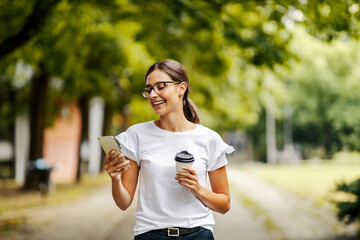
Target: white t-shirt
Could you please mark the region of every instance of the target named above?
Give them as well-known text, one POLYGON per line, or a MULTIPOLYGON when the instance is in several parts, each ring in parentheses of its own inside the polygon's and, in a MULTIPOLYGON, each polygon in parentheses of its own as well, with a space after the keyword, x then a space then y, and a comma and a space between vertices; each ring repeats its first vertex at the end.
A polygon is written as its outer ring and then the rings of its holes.
POLYGON ((207 185, 207 172, 212 171, 224 166, 228 163, 225 155, 234 151, 234 148, 225 143, 215 131, 198 124, 194 130, 183 132, 170 132, 157 127, 154 121, 132 125, 126 132, 123 132, 116 137, 121 146, 122 151, 125 156, 137 162, 140 167, 139 190, 136 214, 136 224, 134 228, 134 232, 135 236, 151 230, 173 227, 183 227, 190 228, 200 226, 213 230, 214 221, 212 211, 207 207, 185 187, 178 184, 175 179, 176 173, 176 164, 174 160, 176 153, 185 150, 192 154, 196 160, 193 163, 193 167, 198 177, 199 184, 206 187, 207 185))

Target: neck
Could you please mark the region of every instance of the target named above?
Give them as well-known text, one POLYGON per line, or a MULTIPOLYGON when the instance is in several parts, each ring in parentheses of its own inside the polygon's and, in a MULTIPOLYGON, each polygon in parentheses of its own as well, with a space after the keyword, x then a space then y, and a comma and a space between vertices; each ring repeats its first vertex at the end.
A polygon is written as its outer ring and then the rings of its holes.
POLYGON ((173 132, 181 132, 190 131, 196 128, 196 124, 191 122, 187 120, 183 114, 179 116, 172 115, 170 116, 160 116, 160 119, 156 121, 155 122, 156 125, 162 129, 173 132))

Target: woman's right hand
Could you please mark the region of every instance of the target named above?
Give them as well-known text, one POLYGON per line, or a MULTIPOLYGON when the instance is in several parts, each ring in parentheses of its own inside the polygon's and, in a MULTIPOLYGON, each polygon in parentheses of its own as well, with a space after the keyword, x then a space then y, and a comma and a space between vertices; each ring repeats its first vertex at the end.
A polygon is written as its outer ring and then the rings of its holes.
POLYGON ((123 173, 128 170, 128 167, 130 167, 130 161, 128 160, 126 160, 121 163, 119 162, 126 157, 121 154, 112 160, 111 161, 111 157, 114 153, 115 155, 115 151, 111 151, 106 155, 104 165, 104 167, 107 172, 114 182, 115 181, 120 181, 121 175, 123 173))

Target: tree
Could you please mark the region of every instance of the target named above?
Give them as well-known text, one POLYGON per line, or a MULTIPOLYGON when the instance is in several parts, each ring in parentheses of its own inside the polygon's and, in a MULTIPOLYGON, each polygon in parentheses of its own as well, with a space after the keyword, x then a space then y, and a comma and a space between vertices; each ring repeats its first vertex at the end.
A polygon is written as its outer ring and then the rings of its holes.
MULTIPOLYGON (((173 58, 182 62, 190 74, 191 84, 191 98, 198 104, 205 124, 217 130, 243 129, 256 123, 268 99, 273 97, 278 104, 282 100, 284 86, 281 79, 274 77, 274 69, 287 64, 288 59, 294 57, 288 49, 288 44, 291 39, 291 24, 301 20, 316 35, 328 40, 340 35, 344 31, 355 37, 358 20, 357 4, 353 1, 340 2, 339 9, 347 9, 343 15, 336 7, 336 1, 311 2, 290 0, 286 1, 246 1, 235 3, 231 1, 175 0, 170 2, 137 0, 119 1, 72 1, 6 1, 8 11, 0 13, 1 19, 10 19, 0 23, 0 47, 14 37, 22 40, 9 52, 4 54, 1 60, 0 71, 6 82, 11 82, 14 67, 20 59, 33 67, 35 74, 32 83, 36 83, 35 79, 43 79, 43 92, 34 86, 35 96, 47 96, 48 102, 41 98, 35 106, 45 102, 51 107, 51 101, 77 101, 85 110, 89 98, 98 95, 103 96, 107 104, 107 123, 113 114, 124 114, 132 111, 130 123, 154 117, 148 107, 144 107, 139 91, 144 83, 144 72, 155 61, 167 58, 173 58), (46 88, 47 81, 56 82, 55 87, 46 88), (33 26, 26 20, 35 18, 33 26), (346 20, 347 24, 342 24, 336 20, 346 20), (332 14, 325 15, 329 8, 332 14), (35 14, 35 8, 42 14, 35 14), (15 18, 8 18, 14 15, 21 17, 15 18), (329 20, 330 16, 339 16, 329 20)), ((34 119, 39 125, 46 126, 41 121, 57 112, 47 107, 42 107, 43 113, 31 115, 45 115, 44 119, 34 119)), ((29 84, 20 89, 24 98, 29 97, 29 84)), ((41 134, 43 127, 39 127, 32 133, 41 134)), ((36 158, 41 150, 37 151, 31 158, 36 158)), ((41 147, 41 140, 36 140, 37 144, 41 147)), ((103 131, 109 131, 107 126, 103 131)))
MULTIPOLYGON (((107 103, 113 103, 111 108, 118 107, 118 98, 123 98, 120 104, 126 103, 126 93, 128 85, 122 82, 128 82, 135 69, 141 68, 142 64, 139 59, 146 60, 146 54, 132 38, 137 28, 136 24, 125 20, 120 24, 107 10, 115 4, 106 7, 95 2, 82 3, 63 1, 52 11, 52 15, 48 16, 47 21, 33 38, 2 60, 4 76, 8 75, 11 80, 13 71, 7 71, 21 58, 27 63, 32 65, 35 72, 32 79, 32 94, 27 95, 28 98, 32 97, 30 110, 31 122, 31 148, 30 159, 33 160, 42 156, 43 137, 43 130, 57 111, 53 107, 55 102, 74 101, 81 99, 80 103, 86 103, 90 97, 98 95, 104 96, 107 103), (56 88, 49 87, 49 81, 55 82, 56 88), (88 14, 94 14, 96 18, 89 18, 88 14), (132 56, 132 52, 138 52, 137 56, 132 56)), ((118 5, 119 14, 123 14, 129 9, 121 9, 118 5)))
POLYGON ((359 1, 355 0, 344 1, 330 0, 319 1, 295 0, 276 0, 275 2, 277 10, 285 15, 280 19, 286 27, 292 27, 294 24, 294 20, 301 19, 308 32, 323 41, 331 41, 340 38, 345 35, 349 36, 350 38, 359 39, 360 35, 359 33, 360 23, 359 1))
POLYGON ((294 114, 294 136, 296 141, 307 143, 313 145, 322 145, 326 151, 327 157, 331 157, 332 154, 344 148, 351 150, 360 150, 360 139, 358 138, 360 131, 358 124, 360 120, 360 112, 357 105, 360 100, 359 95, 359 86, 358 81, 360 73, 357 67, 360 63, 358 42, 349 40, 345 41, 335 40, 331 43, 322 42, 306 34, 305 30, 297 30, 296 37, 291 45, 291 49, 298 55, 299 61, 292 63, 292 72, 283 76, 288 81, 290 101, 294 114), (303 46, 300 52, 298 45, 303 46))
POLYGON ((1 19, 7 22, 7 24, 0 26, 5 30, 11 33, 4 36, 6 37, 0 41, 0 59, 11 53, 13 51, 19 48, 28 41, 32 39, 41 29, 44 24, 45 20, 52 10, 60 0, 38 0, 33 3, 26 1, 21 2, 17 1, 16 2, 6 0, 8 1, 3 1, 3 10, 6 6, 7 11, 0 14, 0 19, 1 19), (24 23, 20 25, 13 20, 16 19, 20 16, 18 12, 26 12, 32 3, 32 5, 30 12, 26 18, 20 20, 24 23), (16 32, 13 32, 12 33, 13 29, 20 29, 16 32), (15 28, 11 27, 15 26, 15 28))
MULTIPOLYGON (((263 82, 265 77, 276 64, 281 64, 289 57, 287 53, 287 44, 290 36, 279 22, 282 14, 274 14, 276 7, 273 3, 247 1, 240 3, 234 3, 227 1, 173 1, 169 3, 146 1, 136 1, 142 7, 142 17, 139 21, 143 27, 138 35, 139 40, 146 43, 148 51, 157 60, 172 58, 182 62, 190 75, 191 91, 190 96, 199 107, 203 121, 207 125, 217 130, 242 129, 252 124, 256 123, 264 97, 258 95, 265 95, 273 90, 263 82)), ((151 112, 148 108, 138 104, 140 98, 134 97, 132 103, 135 112, 151 112)), ((138 122, 135 115, 131 122, 138 122)), ((147 120, 154 116, 149 114, 147 120)))

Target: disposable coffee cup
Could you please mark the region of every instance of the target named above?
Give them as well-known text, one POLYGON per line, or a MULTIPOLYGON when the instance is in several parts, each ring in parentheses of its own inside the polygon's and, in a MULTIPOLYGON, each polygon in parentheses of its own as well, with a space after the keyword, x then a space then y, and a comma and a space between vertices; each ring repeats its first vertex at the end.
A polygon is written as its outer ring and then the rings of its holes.
POLYGON ((182 168, 186 166, 192 167, 192 165, 194 161, 195 160, 193 155, 187 151, 182 151, 178 153, 177 153, 175 157, 176 165, 176 172, 188 172, 182 168))

